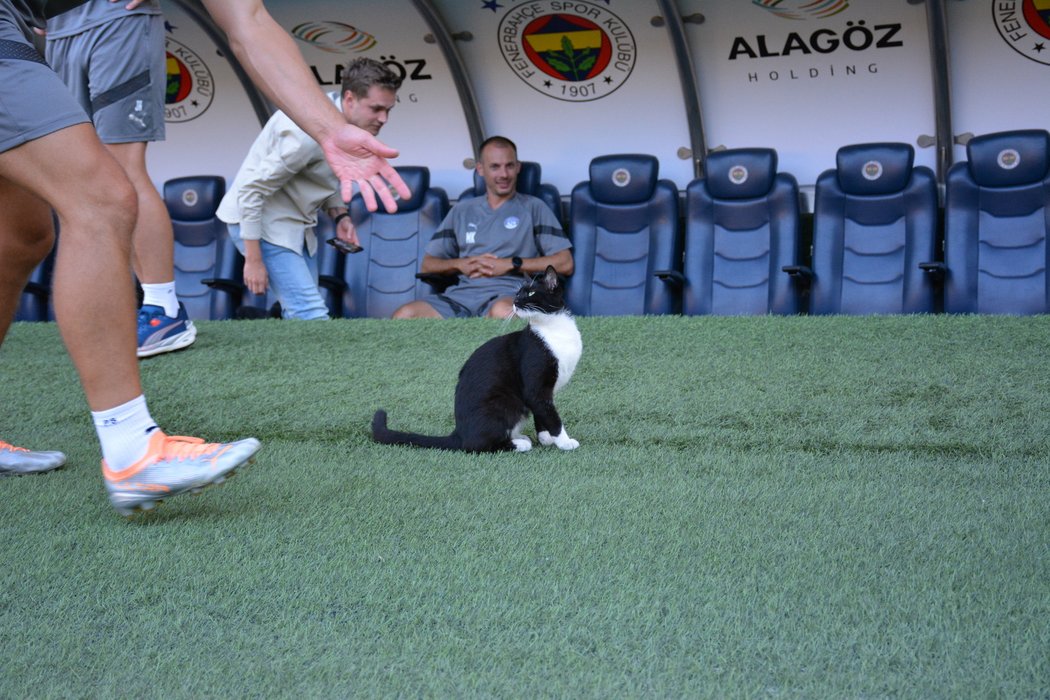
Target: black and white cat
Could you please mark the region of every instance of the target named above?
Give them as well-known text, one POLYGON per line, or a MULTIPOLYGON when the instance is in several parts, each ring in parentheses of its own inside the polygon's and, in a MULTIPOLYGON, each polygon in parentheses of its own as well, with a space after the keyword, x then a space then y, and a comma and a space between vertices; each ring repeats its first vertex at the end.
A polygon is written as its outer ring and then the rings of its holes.
POLYGON ((428 436, 387 429, 387 413, 382 409, 376 412, 372 424, 373 439, 380 443, 408 445, 474 452, 529 451, 532 441, 521 432, 531 411, 539 442, 566 450, 576 449, 580 444, 568 435, 554 404, 553 395, 567 384, 582 354, 582 340, 574 320, 565 306, 563 283, 552 266, 546 272, 525 283, 514 298, 514 314, 529 321, 527 328, 491 339, 476 350, 461 368, 455 394, 455 429, 449 436, 428 436))

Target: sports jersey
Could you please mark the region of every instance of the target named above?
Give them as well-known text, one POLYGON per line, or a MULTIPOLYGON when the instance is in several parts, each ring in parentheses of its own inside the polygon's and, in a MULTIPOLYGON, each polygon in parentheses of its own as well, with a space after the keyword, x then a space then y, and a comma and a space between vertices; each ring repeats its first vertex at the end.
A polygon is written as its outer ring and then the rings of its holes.
MULTIPOLYGON (((553 213, 541 199, 516 192, 513 197, 496 209, 492 209, 486 196, 462 200, 448 213, 429 243, 425 252, 434 257, 449 259, 489 254, 504 258, 516 256, 526 258, 548 256, 572 246, 553 213)), ((462 284, 468 278, 460 278, 462 284)))
MULTIPOLYGON (((543 201, 533 196, 518 193, 494 210, 489 206, 487 195, 460 201, 447 215, 427 246, 426 253, 436 258, 449 259, 491 254, 501 258, 519 257, 528 258, 548 256, 573 247, 551 210, 543 201)), ((471 278, 460 274, 458 283, 437 297, 477 316, 494 298, 514 295, 524 280, 519 273, 495 277, 471 278)), ((448 314, 432 299, 426 299, 444 315, 448 314)))

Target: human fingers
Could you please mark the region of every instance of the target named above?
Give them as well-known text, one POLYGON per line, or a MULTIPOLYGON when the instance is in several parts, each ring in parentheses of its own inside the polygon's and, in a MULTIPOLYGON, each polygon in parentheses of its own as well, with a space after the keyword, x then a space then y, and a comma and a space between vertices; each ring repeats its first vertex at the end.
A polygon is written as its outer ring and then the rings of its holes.
POLYGON ((370 178, 370 182, 374 190, 378 195, 386 211, 392 213, 397 211, 398 205, 391 188, 387 186, 380 175, 376 174, 370 178))
POLYGON ((412 195, 411 191, 395 168, 388 163, 384 163, 378 170, 379 173, 393 191, 396 192, 397 196, 403 199, 409 199, 412 195))
MULTIPOLYGON (((377 211, 378 207, 375 191, 369 180, 363 179, 352 180, 352 184, 356 184, 368 211, 373 212, 377 211)), ((346 192, 348 188, 344 181, 343 188, 344 201, 350 202, 351 197, 347 197, 346 192)), ((350 191, 352 196, 352 187, 349 187, 350 191)))
POLYGON ((337 229, 337 237, 342 240, 354 245, 360 245, 360 243, 356 228, 349 218, 344 218, 340 223, 337 229))

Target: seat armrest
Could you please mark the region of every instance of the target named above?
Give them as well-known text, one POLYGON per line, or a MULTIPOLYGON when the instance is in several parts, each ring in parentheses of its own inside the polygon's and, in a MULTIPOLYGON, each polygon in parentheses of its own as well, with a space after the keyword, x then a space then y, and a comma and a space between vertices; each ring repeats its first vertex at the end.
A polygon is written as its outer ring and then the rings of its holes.
POLYGON ((333 275, 321 274, 323 275, 319 275, 318 282, 319 286, 332 291, 341 292, 347 288, 347 283, 342 279, 333 275))
POLYGON ((662 281, 675 289, 680 289, 684 287, 686 282, 686 278, 680 271, 674 270, 657 270, 652 273, 662 281))
POLYGON ((803 265, 787 265, 782 267, 782 271, 794 278, 799 278, 808 280, 813 278, 814 274, 810 267, 803 265))
POLYGON ((809 266, 803 265, 788 265, 782 267, 782 271, 788 274, 793 282, 806 290, 812 283, 814 276, 813 270, 809 266))
POLYGON ((47 286, 35 281, 28 281, 24 288, 24 292, 29 293, 35 296, 45 298, 49 295, 50 291, 47 286))
POLYGON ((445 275, 430 273, 416 273, 416 278, 421 280, 430 286, 434 292, 439 294, 449 287, 458 283, 458 277, 451 275, 445 275))
POLYGON ((934 283, 941 284, 947 275, 947 266, 942 262, 923 262, 918 264, 919 268, 923 270, 930 278, 934 283))
POLYGON ((206 278, 200 281, 210 288, 229 293, 236 294, 242 294, 247 291, 247 287, 242 282, 238 282, 234 280, 219 278, 206 278))

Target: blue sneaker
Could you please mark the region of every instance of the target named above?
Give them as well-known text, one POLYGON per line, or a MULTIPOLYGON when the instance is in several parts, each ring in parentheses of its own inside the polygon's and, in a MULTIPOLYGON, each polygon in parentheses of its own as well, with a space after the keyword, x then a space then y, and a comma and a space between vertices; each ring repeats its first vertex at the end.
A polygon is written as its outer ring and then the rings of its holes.
POLYGON ((137 357, 142 358, 185 348, 195 342, 196 330, 183 305, 180 301, 178 315, 174 318, 166 315, 162 307, 153 305, 143 305, 138 313, 138 342, 137 357))

